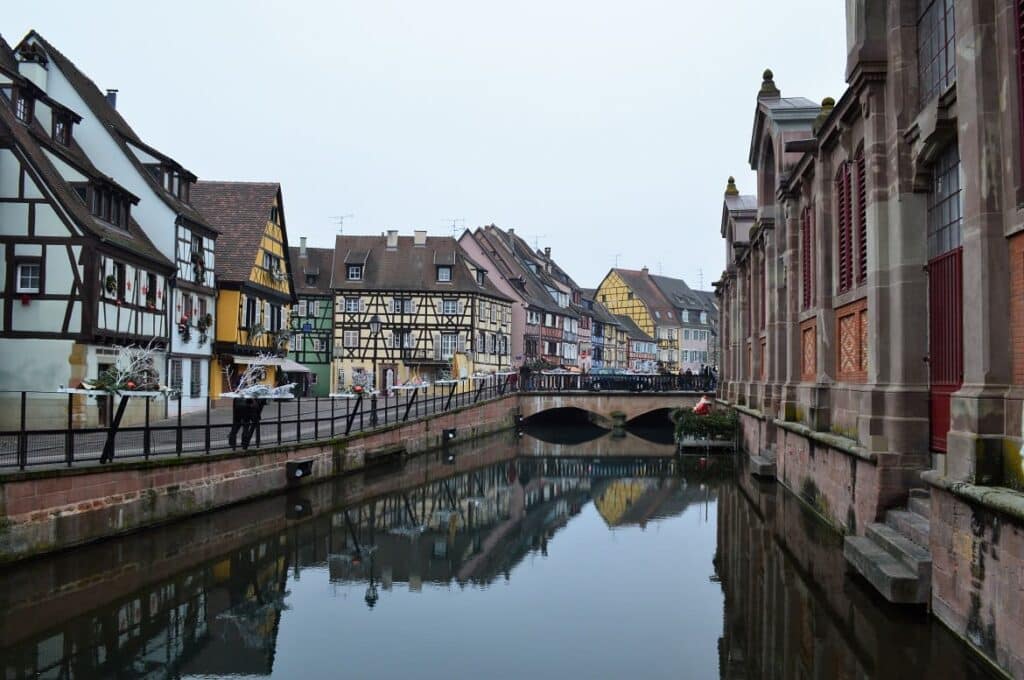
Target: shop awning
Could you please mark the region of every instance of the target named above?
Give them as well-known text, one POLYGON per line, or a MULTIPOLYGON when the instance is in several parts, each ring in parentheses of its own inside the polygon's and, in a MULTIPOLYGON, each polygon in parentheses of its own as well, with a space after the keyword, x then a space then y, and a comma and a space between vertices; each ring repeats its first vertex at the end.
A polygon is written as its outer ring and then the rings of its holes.
POLYGON ((233 363, 238 364, 250 365, 259 363, 260 364, 270 366, 282 366, 284 359, 273 357, 260 358, 256 356, 236 355, 231 355, 233 363))
POLYGON ((311 370, 296 361, 286 358, 280 360, 280 366, 283 372, 288 373, 310 373, 311 370))

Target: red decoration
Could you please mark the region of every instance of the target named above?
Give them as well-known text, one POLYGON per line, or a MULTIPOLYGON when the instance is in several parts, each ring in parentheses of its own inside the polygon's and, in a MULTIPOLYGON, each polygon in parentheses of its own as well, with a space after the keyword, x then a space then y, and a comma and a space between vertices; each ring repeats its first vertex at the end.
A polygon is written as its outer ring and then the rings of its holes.
POLYGON ((21 304, 24 306, 29 306, 31 297, 27 294, 23 294, 22 296, 21 294, 21 304))
POLYGON ((353 392, 358 394, 363 392, 363 387, 359 385, 357 385, 353 387, 353 392))
POLYGON ((162 291, 158 289, 157 292, 157 297, 158 299, 162 297, 162 291))
POLYGON ((695 405, 693 409, 693 413, 697 415, 708 415, 711 410, 711 403, 706 396, 702 396, 699 402, 695 405))
POLYGON ((135 389, 136 388, 136 384, 134 381, 128 380, 125 384, 127 388, 131 389, 135 389))
POLYGON ((148 294, 148 286, 143 286, 142 291, 142 292, 144 295, 148 294))
POLYGON ((131 282, 127 280, 126 284, 126 288, 129 290, 131 290, 132 286, 131 282))

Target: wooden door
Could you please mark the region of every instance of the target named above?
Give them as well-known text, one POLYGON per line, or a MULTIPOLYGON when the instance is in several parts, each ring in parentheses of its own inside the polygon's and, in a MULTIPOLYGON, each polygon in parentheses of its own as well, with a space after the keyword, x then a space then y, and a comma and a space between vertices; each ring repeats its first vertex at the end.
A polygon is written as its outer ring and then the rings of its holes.
POLYGON ((931 450, 945 452, 947 448, 947 436, 951 422, 951 395, 961 387, 963 380, 962 280, 962 248, 958 247, 932 259, 928 265, 929 291, 929 351, 931 450))

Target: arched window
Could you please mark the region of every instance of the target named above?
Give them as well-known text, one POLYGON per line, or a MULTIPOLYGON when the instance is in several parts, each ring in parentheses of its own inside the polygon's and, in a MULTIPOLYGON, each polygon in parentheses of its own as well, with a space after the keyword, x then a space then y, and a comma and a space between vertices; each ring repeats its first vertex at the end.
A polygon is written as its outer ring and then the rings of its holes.
POLYGON ((814 252, 814 216, 812 208, 809 204, 802 209, 800 229, 801 247, 800 263, 802 282, 802 309, 809 309, 813 303, 813 288, 815 263, 814 252))
POLYGON ((761 158, 761 167, 759 175, 759 190, 758 201, 759 207, 762 207, 774 204, 776 187, 775 176, 775 165, 774 148, 769 138, 764 145, 761 158))

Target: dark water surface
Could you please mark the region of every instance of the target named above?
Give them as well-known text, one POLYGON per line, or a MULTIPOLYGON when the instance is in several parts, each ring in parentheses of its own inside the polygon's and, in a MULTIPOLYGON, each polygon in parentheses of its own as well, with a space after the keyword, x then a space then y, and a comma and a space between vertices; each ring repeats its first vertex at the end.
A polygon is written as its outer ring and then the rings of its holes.
POLYGON ((759 484, 737 466, 736 457, 675 457, 663 437, 631 434, 624 439, 576 434, 565 445, 550 430, 531 437, 500 436, 477 446, 419 458, 398 467, 320 485, 0 571, 0 665, 6 678, 202 678, 244 676, 287 678, 948 678, 986 677, 970 650, 922 611, 893 610, 845 571, 840 539, 776 484, 759 484))

